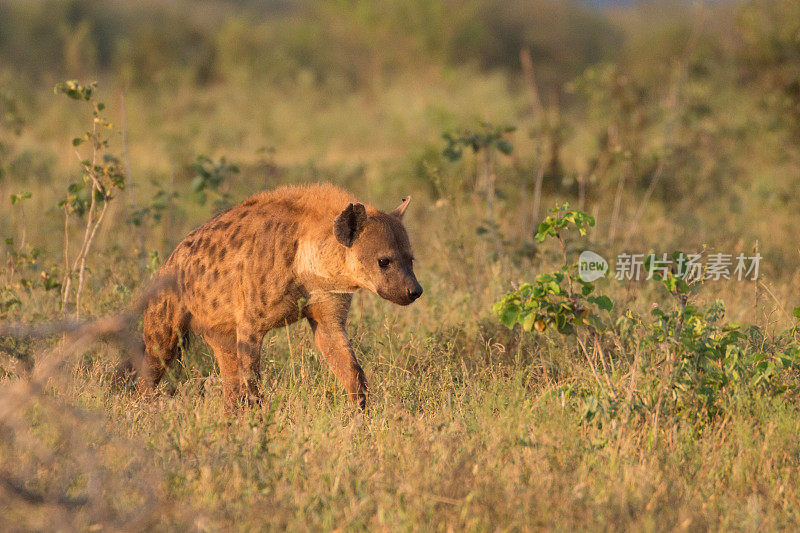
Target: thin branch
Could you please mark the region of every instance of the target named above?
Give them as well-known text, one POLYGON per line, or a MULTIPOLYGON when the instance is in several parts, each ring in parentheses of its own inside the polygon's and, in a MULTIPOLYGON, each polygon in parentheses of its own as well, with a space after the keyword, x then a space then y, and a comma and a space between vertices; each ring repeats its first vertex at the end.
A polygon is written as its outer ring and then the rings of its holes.
POLYGON ((86 246, 86 252, 81 259, 79 275, 79 282, 78 289, 76 293, 76 314, 79 313, 80 305, 80 298, 84 286, 85 276, 85 266, 86 260, 97 230, 102 222, 108 207, 108 201, 104 198, 102 209, 89 237, 86 246))
POLYGON ((526 47, 520 50, 520 61, 525 81, 531 95, 534 112, 539 120, 543 120, 545 116, 545 112, 540 97, 538 87, 535 77, 533 63, 530 49, 526 47))

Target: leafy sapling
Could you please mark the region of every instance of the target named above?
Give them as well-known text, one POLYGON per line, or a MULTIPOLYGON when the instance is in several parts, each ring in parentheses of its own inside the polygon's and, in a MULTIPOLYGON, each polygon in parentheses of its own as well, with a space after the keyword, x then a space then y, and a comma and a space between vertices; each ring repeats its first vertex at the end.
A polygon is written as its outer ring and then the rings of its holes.
POLYGON ((216 195, 215 206, 219 210, 230 207, 231 200, 229 192, 229 181, 232 176, 239 174, 240 170, 238 166, 227 161, 224 156, 215 161, 204 155, 199 155, 196 160, 191 166, 194 175, 190 185, 192 197, 198 204, 203 205, 207 202, 209 193, 216 195))
POLYGON ((69 185, 66 197, 58 204, 64 211, 64 278, 62 286, 62 308, 65 313, 72 302, 73 280, 76 274, 78 278, 74 296, 74 307, 76 316, 80 316, 80 300, 86 278, 86 261, 92 249, 97 231, 103 222, 111 202, 115 197, 115 192, 124 189, 125 181, 120 161, 109 152, 109 136, 114 126, 104 118, 104 104, 95 98, 96 82, 86 85, 82 85, 73 80, 57 84, 54 90, 56 94, 61 93, 74 100, 86 102, 90 105, 92 114, 92 127, 82 135, 73 139, 72 143, 82 171, 82 179, 69 185), (70 221, 72 217, 83 218, 83 234, 79 250, 74 258, 70 258, 70 221), (87 147, 82 154, 81 147, 87 147))
POLYGON ((32 193, 28 191, 16 193, 10 195, 10 202, 12 206, 17 206, 19 211, 19 218, 21 229, 20 242, 19 240, 17 253, 25 253, 27 234, 27 222, 25 208, 25 201, 32 199, 32 193))
POLYGON ((613 302, 606 295, 595 295, 595 285, 580 278, 578 264, 569 261, 565 236, 570 231, 577 231, 580 236, 585 236, 589 228, 595 225, 594 218, 580 210, 570 210, 566 203, 549 211, 553 213, 540 223, 535 241, 541 243, 550 238, 557 240, 560 246, 563 263, 557 271, 538 275, 532 283, 525 283, 505 296, 493 306, 493 310, 503 324, 511 329, 518 322, 525 331, 545 332, 549 327, 566 336, 574 335, 580 349, 586 357, 599 385, 603 388, 593 359, 599 358, 608 388, 614 394, 598 334, 607 329, 601 312, 608 313, 613 309, 613 302), (587 340, 591 343, 593 354, 589 355, 587 340))
MULTIPOLYGON (((487 207, 488 220, 493 221, 493 202, 495 195, 495 177, 494 164, 497 152, 509 156, 513 151, 513 144, 506 138, 509 134, 515 131, 517 127, 505 125, 496 126, 486 122, 480 122, 478 130, 468 129, 463 129, 452 132, 444 132, 442 136, 447 143, 442 153, 444 157, 451 161, 457 161, 461 159, 465 148, 471 149, 476 158, 481 157, 481 165, 480 180, 483 184, 487 207)), ((476 180, 476 191, 480 182, 476 180)))

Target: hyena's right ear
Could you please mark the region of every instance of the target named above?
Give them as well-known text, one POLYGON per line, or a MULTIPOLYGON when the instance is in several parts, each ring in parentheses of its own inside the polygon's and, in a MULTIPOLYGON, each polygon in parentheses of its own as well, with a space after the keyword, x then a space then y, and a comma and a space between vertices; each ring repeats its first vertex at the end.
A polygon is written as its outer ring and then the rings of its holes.
POLYGON ((396 207, 390 214, 402 220, 410 202, 412 196, 407 196, 403 198, 401 204, 396 207))
POLYGON ((363 229, 367 219, 367 215, 364 205, 359 203, 355 204, 351 203, 338 215, 334 221, 334 233, 338 241, 346 247, 350 247, 363 229))

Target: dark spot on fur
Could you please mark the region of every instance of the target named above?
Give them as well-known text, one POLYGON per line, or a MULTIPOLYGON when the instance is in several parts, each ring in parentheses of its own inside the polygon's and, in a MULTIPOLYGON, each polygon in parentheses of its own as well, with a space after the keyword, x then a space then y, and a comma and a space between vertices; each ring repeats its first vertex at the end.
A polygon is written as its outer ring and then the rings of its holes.
POLYGON ((284 257, 285 264, 288 268, 292 264, 296 255, 297 250, 298 246, 298 240, 293 240, 286 251, 284 257))
POLYGON ((287 285, 284 291, 284 296, 290 296, 296 291, 297 287, 293 284, 288 284, 290 285, 287 285))
POLYGON ((217 245, 216 242, 212 242, 209 246, 208 249, 208 253, 209 255, 213 255, 216 254, 217 245))
POLYGON ((230 236, 230 245, 232 249, 237 249, 241 246, 241 242, 240 233, 241 227, 237 226, 232 232, 230 236))
POLYGON ((226 247, 222 246, 219 251, 218 255, 218 259, 221 261, 223 261, 226 255, 227 250, 226 247))
POLYGON ((286 199, 283 200, 275 201, 274 206, 278 209, 284 209, 288 211, 298 211, 297 205, 294 201, 286 199))
POLYGON ((237 344, 237 352, 244 354, 249 355, 255 352, 255 348, 250 344, 246 342, 240 341, 237 344))
POLYGON ((212 270, 211 276, 213 281, 217 281, 219 277, 219 271, 218 267, 214 267, 213 272, 212 270))

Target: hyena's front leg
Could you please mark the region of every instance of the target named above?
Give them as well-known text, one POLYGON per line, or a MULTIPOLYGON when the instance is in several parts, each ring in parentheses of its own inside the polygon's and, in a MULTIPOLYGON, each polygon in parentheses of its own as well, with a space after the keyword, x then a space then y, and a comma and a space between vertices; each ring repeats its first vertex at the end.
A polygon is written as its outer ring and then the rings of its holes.
POLYGON ((367 386, 364 372, 358 362, 346 334, 344 325, 337 320, 331 323, 324 320, 319 321, 309 318, 309 322, 314 333, 315 344, 325 360, 326 360, 339 381, 343 384, 348 393, 349 399, 363 411, 366 405, 367 386))
POLYGON ((244 397, 242 383, 241 374, 239 368, 236 346, 236 336, 234 332, 227 332, 223 333, 215 332, 206 332, 203 337, 213 350, 219 366, 222 381, 223 395, 226 405, 226 409, 232 409, 233 406, 244 397))
POLYGON ((242 387, 244 392, 246 392, 248 402, 253 403, 257 402, 260 396, 259 389, 261 377, 261 345, 264 335, 263 328, 257 327, 253 324, 245 323, 237 326, 237 335, 236 350, 242 387))

